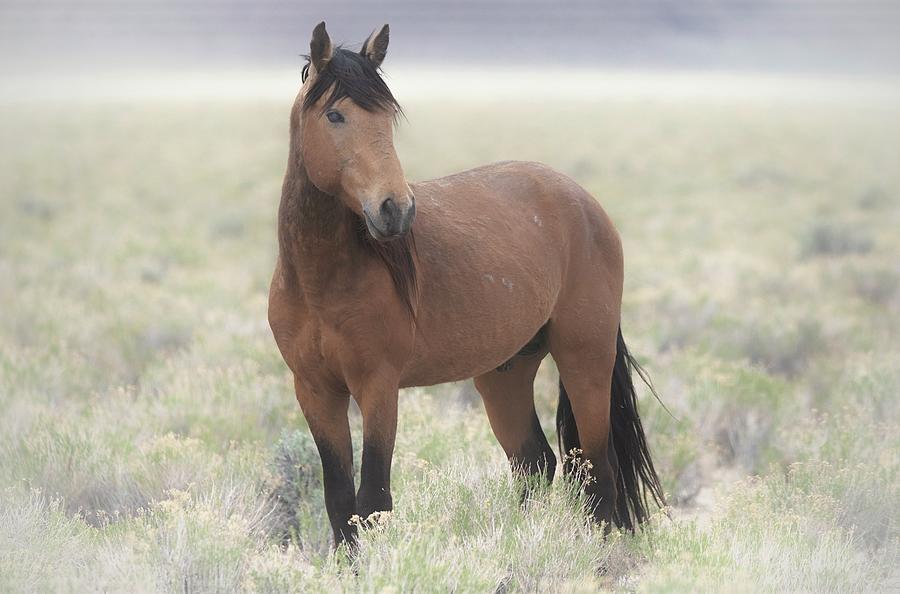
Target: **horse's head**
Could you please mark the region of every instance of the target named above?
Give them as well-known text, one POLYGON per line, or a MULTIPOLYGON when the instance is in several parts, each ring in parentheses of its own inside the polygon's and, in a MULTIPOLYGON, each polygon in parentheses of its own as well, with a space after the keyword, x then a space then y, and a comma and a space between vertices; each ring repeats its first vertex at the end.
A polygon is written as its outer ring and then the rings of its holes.
POLYGON ((322 191, 338 198, 349 208, 364 219, 370 234, 377 240, 384 241, 402 236, 410 230, 415 214, 415 199, 404 175, 393 145, 393 125, 401 109, 378 72, 388 47, 389 29, 387 25, 367 39, 359 53, 333 46, 322 22, 314 29, 310 47, 309 63, 304 68, 303 84, 294 106, 292 121, 295 149, 312 183, 322 191))

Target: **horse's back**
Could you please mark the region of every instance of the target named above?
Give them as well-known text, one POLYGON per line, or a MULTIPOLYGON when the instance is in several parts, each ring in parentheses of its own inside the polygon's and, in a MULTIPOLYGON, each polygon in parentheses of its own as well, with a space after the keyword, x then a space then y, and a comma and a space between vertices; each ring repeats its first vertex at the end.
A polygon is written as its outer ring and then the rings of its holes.
POLYGON ((490 217, 504 208, 514 209, 505 213, 510 216, 515 209, 530 209, 531 221, 539 224, 544 216, 558 219, 566 225, 567 236, 582 231, 599 241, 618 242, 618 236, 612 223, 596 199, 573 179, 545 164, 525 161, 502 161, 481 166, 413 185, 417 195, 440 197, 441 201, 434 205, 444 214, 455 212, 463 217, 479 217, 483 212, 490 217))
POLYGON ((416 185, 417 196, 423 191, 429 202, 423 209, 442 218, 438 225, 446 229, 448 225, 463 235, 472 235, 471 240, 477 245, 502 242, 501 251, 508 253, 518 250, 533 257, 534 248, 542 248, 542 253, 535 260, 535 266, 544 261, 544 267, 553 267, 550 258, 566 266, 586 266, 605 269, 600 273, 622 279, 622 250, 619 236, 612 222, 597 200, 573 179, 541 162, 503 161, 482 166, 416 185))

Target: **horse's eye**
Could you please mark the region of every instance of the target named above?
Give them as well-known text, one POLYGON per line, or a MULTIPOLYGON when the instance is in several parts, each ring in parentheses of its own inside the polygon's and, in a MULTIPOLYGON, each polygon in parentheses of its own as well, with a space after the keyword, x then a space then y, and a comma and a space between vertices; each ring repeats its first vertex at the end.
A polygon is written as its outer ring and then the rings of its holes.
POLYGON ((340 112, 331 110, 325 114, 330 123, 340 123, 345 121, 343 116, 340 112))

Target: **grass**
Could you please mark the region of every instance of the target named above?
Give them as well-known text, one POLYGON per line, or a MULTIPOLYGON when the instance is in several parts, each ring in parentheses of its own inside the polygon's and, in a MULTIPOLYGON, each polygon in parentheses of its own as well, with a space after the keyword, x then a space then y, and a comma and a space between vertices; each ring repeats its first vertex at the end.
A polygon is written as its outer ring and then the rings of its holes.
MULTIPOLYGON (((0 591, 503 591, 876 591, 897 588, 900 556, 900 270, 900 159, 895 149, 900 119, 894 109, 863 104, 718 100, 699 105, 686 101, 615 98, 554 104, 492 102, 411 102, 396 142, 409 179, 423 179, 503 157, 542 160, 573 176, 603 202, 623 234, 626 252, 625 337, 652 375, 674 419, 645 394, 641 406, 652 449, 673 507, 670 519, 660 513, 644 534, 603 536, 583 519, 576 490, 561 481, 538 491, 524 509, 478 401, 464 385, 409 390, 402 394, 392 517, 364 534, 356 562, 332 555, 317 456, 266 323, 266 296, 275 250, 275 216, 286 149, 286 102, 147 102, 5 105, 0 119, 0 435, 0 591)), ((537 406, 552 442, 556 374, 549 360, 537 377, 537 406)), ((360 418, 350 413, 359 456, 360 418)))

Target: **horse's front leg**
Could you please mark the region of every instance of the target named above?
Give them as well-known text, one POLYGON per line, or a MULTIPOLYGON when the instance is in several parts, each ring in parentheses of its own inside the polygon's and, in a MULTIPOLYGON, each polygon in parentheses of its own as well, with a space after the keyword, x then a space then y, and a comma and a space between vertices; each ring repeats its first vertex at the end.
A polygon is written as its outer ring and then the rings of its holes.
POLYGON ((356 541, 356 525, 351 522, 351 518, 356 511, 356 503, 353 470, 352 444, 348 418, 349 394, 324 392, 314 389, 295 378, 296 396, 316 444, 322 462, 325 504, 334 535, 335 548, 344 543, 352 547, 356 541))
POLYGON ((366 520, 372 513, 392 511, 393 507, 390 486, 391 467, 397 427, 398 389, 396 383, 390 382, 365 386, 358 391, 357 399, 363 417, 363 444, 360 486, 356 499, 357 513, 362 520, 366 520))

